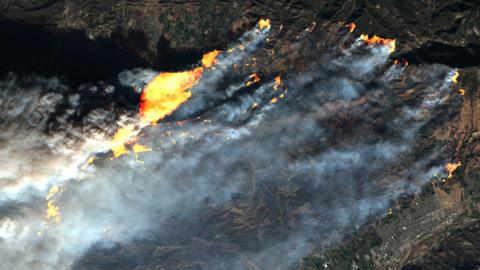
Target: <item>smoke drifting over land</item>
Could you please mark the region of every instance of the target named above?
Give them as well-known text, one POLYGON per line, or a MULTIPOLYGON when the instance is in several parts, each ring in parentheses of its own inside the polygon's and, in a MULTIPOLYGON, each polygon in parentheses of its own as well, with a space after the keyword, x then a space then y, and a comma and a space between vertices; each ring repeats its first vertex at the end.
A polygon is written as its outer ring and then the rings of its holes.
POLYGON ((120 125, 137 124, 137 109, 140 90, 156 74, 143 70, 127 71, 120 74, 116 84, 101 83, 72 89, 55 79, 27 78, 12 75, 1 82, 0 110, 2 133, 0 139, 0 269, 96 269, 127 268, 137 266, 176 269, 195 267, 202 269, 284 269, 296 264, 311 251, 328 247, 371 218, 385 213, 389 203, 402 193, 415 192, 436 173, 441 174, 441 167, 433 165, 440 155, 435 149, 419 155, 418 132, 436 116, 451 93, 450 79, 453 71, 444 66, 403 67, 389 63, 390 47, 343 39, 343 43, 322 54, 320 62, 311 64, 306 72, 286 74, 275 91, 275 80, 267 78, 246 86, 250 73, 245 70, 232 71, 235 65, 243 65, 261 50, 269 31, 256 29, 247 33, 232 50, 221 53, 214 69, 205 70, 190 99, 163 123, 143 128, 138 140, 153 151, 110 160, 108 142, 120 125), (55 185, 62 187, 52 197, 61 217, 59 221, 46 219, 47 193, 55 185), (114 262, 100 266, 102 252, 116 257, 114 262), (92 165, 86 163, 91 156, 98 156, 92 165))

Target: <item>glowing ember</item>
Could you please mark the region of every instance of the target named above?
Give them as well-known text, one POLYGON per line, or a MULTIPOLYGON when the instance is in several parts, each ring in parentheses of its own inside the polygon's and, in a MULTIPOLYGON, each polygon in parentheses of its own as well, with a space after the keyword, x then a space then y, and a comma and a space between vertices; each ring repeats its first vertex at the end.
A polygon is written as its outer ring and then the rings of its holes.
POLYGON ((48 201, 47 204, 47 213, 46 218, 58 224, 59 223, 61 222, 61 217, 59 211, 59 207, 55 205, 56 204, 52 201, 48 201))
POLYGON ((459 94, 463 96, 465 95, 465 90, 462 88, 459 89, 459 94))
POLYGON ((455 71, 451 78, 451 81, 456 84, 458 83, 458 79, 459 75, 460 75, 458 71, 455 71))
POLYGON ((97 157, 93 156, 91 157, 85 162, 81 168, 84 170, 85 169, 90 165, 94 163, 93 162, 97 159, 95 158, 97 157))
POLYGON ((250 86, 251 84, 259 82, 261 80, 258 74, 254 73, 249 76, 250 80, 246 82, 245 86, 250 86))
POLYGON ((132 149, 135 154, 135 159, 138 163, 143 164, 144 164, 144 161, 140 160, 138 154, 141 153, 148 152, 152 151, 152 149, 146 146, 139 144, 134 144, 132 148, 132 149))
POLYGON ((307 27, 306 30, 307 32, 311 33, 315 30, 316 26, 316 24, 314 21, 311 26, 307 27))
POLYGON ((88 165, 92 164, 95 160, 96 158, 97 157, 93 156, 89 158, 86 163, 88 165))
POLYGON ((260 19, 258 23, 259 28, 262 29, 270 29, 271 26, 270 21, 269 19, 260 19))
POLYGON ((396 59, 395 61, 394 59, 394 64, 397 65, 401 65, 408 66, 409 64, 407 60, 403 59, 400 60, 396 59))
POLYGON ((133 152, 136 153, 151 152, 152 150, 152 149, 146 146, 139 144, 134 144, 132 148, 133 152))
POLYGON ((182 126, 188 121, 184 120, 182 121, 178 121, 175 123, 179 126, 182 126))
POLYGON ((347 25, 347 27, 350 33, 351 33, 355 30, 356 26, 356 24, 355 23, 351 23, 347 25))
POLYGON ((46 200, 51 200, 59 191, 60 193, 60 189, 59 187, 55 185, 56 186, 52 186, 49 191, 46 197, 46 200))
POLYGON ((270 102, 272 104, 276 103, 278 101, 279 100, 275 97, 271 99, 270 102))
POLYGON ((374 36, 370 38, 368 35, 362 34, 360 37, 361 41, 362 40, 369 45, 378 44, 388 47, 390 53, 393 53, 395 50, 396 45, 395 44, 396 40, 394 39, 382 38, 378 36, 374 35, 374 36))
POLYGON ((275 92, 281 85, 282 81, 280 76, 276 76, 275 79, 275 83, 274 88, 275 92))
POLYGON ((110 148, 113 154, 114 159, 115 158, 119 157, 128 153, 128 149, 126 148, 126 144, 135 140, 135 137, 137 132, 132 124, 119 129, 113 137, 113 138, 110 142, 110 148))
POLYGON ((206 68, 209 68, 216 64, 217 58, 220 52, 219 50, 214 50, 204 55, 202 59, 202 66, 206 68))
POLYGON ((447 163, 445 166, 445 170, 447 171, 448 175, 448 179, 452 178, 453 176, 454 171, 460 166, 461 166, 461 162, 459 161, 460 162, 452 163, 447 163))
POLYGON ((46 218, 51 221, 56 223, 60 223, 61 219, 59 208, 56 204, 55 201, 54 196, 60 192, 61 192, 61 190, 58 186, 54 185, 56 186, 52 186, 48 192, 47 197, 46 195, 47 205, 46 218))

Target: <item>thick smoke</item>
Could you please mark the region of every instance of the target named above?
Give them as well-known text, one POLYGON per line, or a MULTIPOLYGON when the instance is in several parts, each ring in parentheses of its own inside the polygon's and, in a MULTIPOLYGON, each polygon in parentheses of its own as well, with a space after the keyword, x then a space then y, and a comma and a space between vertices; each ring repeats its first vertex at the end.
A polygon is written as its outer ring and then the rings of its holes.
POLYGON ((31 188, 44 191, 53 183, 57 183, 77 177, 80 173, 80 166, 92 153, 105 151, 109 150, 106 143, 117 127, 117 123, 127 123, 131 117, 127 104, 136 99, 134 93, 121 93, 128 90, 104 83, 96 85, 83 85, 75 89, 71 89, 56 78, 52 79, 45 79, 34 76, 21 78, 11 73, 7 78, 0 82, 1 90, 0 95, 0 120, 2 130, 0 154, 1 166, 0 182, 2 198, 19 195, 27 189, 31 188))
POLYGON ((423 126, 438 113, 438 109, 450 95, 449 69, 443 66, 403 67, 390 64, 388 48, 366 46, 358 41, 339 53, 325 55, 321 64, 312 64, 309 70, 301 74, 290 73, 276 92, 271 81, 262 82, 245 92, 242 80, 225 85, 232 77, 229 73, 230 66, 253 54, 267 34, 258 30, 247 33, 241 42, 243 48, 221 54, 216 69, 206 70, 199 84, 192 91, 194 96, 172 116, 171 120, 187 120, 180 123, 168 122, 144 128, 139 142, 152 148, 152 152, 110 160, 106 159, 84 166, 90 155, 108 152, 108 141, 120 124, 136 123, 136 110, 129 107, 138 96, 139 90, 154 74, 150 71, 139 70, 121 73, 118 85, 100 84, 71 89, 55 79, 19 78, 12 76, 3 80, 0 102, 2 133, 0 155, 1 162, 0 253, 1 269, 83 269, 102 268, 102 254, 115 256, 115 262, 103 264, 105 269, 144 267, 171 269, 285 269, 294 265, 309 252, 329 247, 370 219, 384 213, 390 202, 402 193, 415 191, 440 169, 430 165, 438 153, 432 152, 415 160, 416 140, 423 126), (61 216, 59 224, 45 219, 47 191, 53 184, 63 187, 55 197, 61 216), (98 104, 89 104, 93 98, 98 104))

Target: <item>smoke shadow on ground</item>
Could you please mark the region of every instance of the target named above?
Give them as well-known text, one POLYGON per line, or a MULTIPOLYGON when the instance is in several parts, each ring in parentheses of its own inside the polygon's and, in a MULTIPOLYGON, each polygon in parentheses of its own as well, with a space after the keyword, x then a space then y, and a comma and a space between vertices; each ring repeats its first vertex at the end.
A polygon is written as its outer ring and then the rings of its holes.
POLYGON ((197 62, 201 59, 202 51, 191 50, 185 51, 179 51, 172 49, 169 42, 161 36, 153 51, 143 30, 134 30, 124 31, 117 29, 113 32, 110 38, 101 38, 89 39, 85 31, 75 30, 61 31, 43 26, 38 26, 22 22, 3 19, 0 23, 0 35, 2 39, 0 46, 0 78, 11 72, 22 74, 29 74, 34 73, 48 77, 55 76, 65 77, 71 84, 76 85, 87 82, 93 82, 113 77, 123 70, 151 66, 165 70, 176 70, 197 62), (157 56, 152 55, 156 50, 157 56))
POLYGON ((447 65, 452 67, 463 68, 476 66, 480 65, 480 45, 476 44, 468 44, 465 46, 453 46, 437 42, 431 42, 419 48, 413 50, 401 56, 400 58, 405 58, 408 62, 416 64, 420 63, 429 64, 438 63, 447 65))

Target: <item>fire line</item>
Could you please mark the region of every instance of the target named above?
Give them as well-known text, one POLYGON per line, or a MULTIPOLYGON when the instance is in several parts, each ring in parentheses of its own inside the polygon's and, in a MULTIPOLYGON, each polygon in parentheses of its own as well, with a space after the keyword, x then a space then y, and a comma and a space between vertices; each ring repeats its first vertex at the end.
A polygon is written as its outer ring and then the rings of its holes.
POLYGON ((386 46, 389 50, 390 53, 393 53, 395 51, 396 45, 395 46, 396 39, 382 38, 378 36, 375 35, 371 37, 368 36, 370 35, 362 34, 361 35, 359 39, 362 40, 369 45, 378 44, 386 46))

